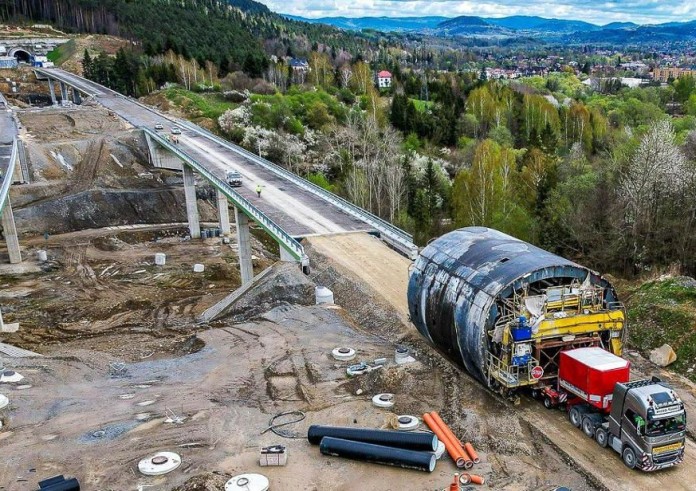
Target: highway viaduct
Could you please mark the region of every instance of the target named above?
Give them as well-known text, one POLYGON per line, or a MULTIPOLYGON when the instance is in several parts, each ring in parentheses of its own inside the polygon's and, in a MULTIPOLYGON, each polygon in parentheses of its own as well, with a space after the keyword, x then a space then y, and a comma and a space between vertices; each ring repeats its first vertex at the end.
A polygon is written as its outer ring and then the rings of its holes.
POLYGON ((59 87, 60 104, 81 104, 84 98, 93 100, 143 131, 147 142, 151 164, 156 167, 182 171, 189 229, 192 239, 201 237, 199 216, 196 201, 196 175, 216 187, 220 225, 223 234, 230 234, 228 203, 233 204, 238 239, 242 285, 249 283, 253 279, 249 219, 258 224, 279 244, 281 260, 297 262, 308 272, 309 260, 301 242, 301 238, 356 232, 372 233, 411 260, 419 253, 410 235, 376 216, 268 161, 222 139, 191 123, 170 117, 121 94, 81 77, 59 69, 36 68, 35 72, 38 78, 47 81, 53 103, 59 103, 54 90, 59 87), (232 168, 243 175, 243 187, 232 188, 225 180, 226 172, 232 168), (182 130, 177 144, 168 136, 175 125, 182 130), (157 123, 164 124, 164 131, 153 130, 157 123), (262 196, 257 196, 255 190, 258 185, 262 187, 262 196))

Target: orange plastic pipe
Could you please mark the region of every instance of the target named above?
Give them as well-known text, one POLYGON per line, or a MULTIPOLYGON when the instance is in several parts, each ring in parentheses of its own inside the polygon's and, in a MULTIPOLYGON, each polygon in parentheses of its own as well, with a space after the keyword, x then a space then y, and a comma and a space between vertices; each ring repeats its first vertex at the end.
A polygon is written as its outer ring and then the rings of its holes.
POLYGON ((449 491, 460 491, 459 473, 455 473, 453 482, 451 483, 449 487, 449 491))
POLYGON ((437 412, 433 411, 430 415, 436 423, 447 436, 455 445, 460 451, 465 460, 464 468, 468 469, 472 467, 474 463, 473 460, 461 444, 459 440, 456 436, 447 425, 441 418, 437 412))
POLYGON ((448 453, 459 468, 465 467, 466 459, 458 446, 453 442, 449 438, 435 421, 430 414, 425 413, 422 418, 426 424, 444 444, 448 453))
POLYGON ((463 484, 468 484, 470 483, 475 484, 479 484, 481 485, 485 483, 485 478, 482 476, 467 473, 463 473, 460 477, 460 483, 463 484))
POLYGON ((467 442, 466 444, 465 442, 464 448, 475 464, 477 464, 481 461, 477 453, 473 447, 471 443, 467 442))

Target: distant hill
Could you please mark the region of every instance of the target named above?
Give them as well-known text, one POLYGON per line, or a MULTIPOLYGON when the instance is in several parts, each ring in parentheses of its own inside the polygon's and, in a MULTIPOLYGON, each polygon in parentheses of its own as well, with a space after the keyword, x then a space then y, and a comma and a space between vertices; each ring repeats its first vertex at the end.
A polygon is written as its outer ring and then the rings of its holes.
POLYGON ((454 26, 460 26, 464 25, 473 26, 491 26, 491 24, 480 17, 470 16, 460 16, 444 21, 437 26, 440 28, 450 28, 454 26))
POLYGON ((480 17, 468 16, 462 16, 444 21, 437 26, 437 33, 444 35, 479 36, 501 36, 510 35, 511 31, 502 27, 490 23, 480 17))
POLYGON ((493 18, 489 18, 485 20, 492 24, 510 29, 519 30, 529 30, 533 29, 539 25, 549 21, 549 19, 535 16, 509 16, 511 17, 493 18))
POLYGON ((597 30, 601 27, 586 22, 569 20, 554 19, 532 16, 514 16, 498 18, 484 18, 476 16, 461 16, 453 18, 437 16, 411 17, 361 17, 357 18, 339 17, 308 18, 289 15, 284 17, 304 22, 325 24, 348 30, 354 30, 373 29, 383 31, 422 31, 441 30, 451 35, 455 32, 473 30, 478 34, 488 32, 495 34, 507 33, 507 31, 528 31, 551 32, 559 34, 583 30, 597 30))
POLYGON ((584 32, 600 30, 600 27, 586 22, 569 20, 551 19, 546 22, 537 25, 533 30, 541 32, 563 33, 578 32, 580 31, 584 32))
POLYGON ((227 3, 234 7, 246 12, 257 13, 269 13, 271 12, 266 5, 260 3, 253 0, 227 0, 227 3))
MULTIPOLYGON (((463 16, 452 18, 436 16, 412 17, 363 17, 359 18, 329 17, 311 19, 286 15, 287 18, 317 24, 326 24, 346 30, 358 31, 368 29, 386 32, 422 32, 434 35, 451 36, 530 38, 546 41, 569 43, 609 43, 614 44, 685 41, 696 40, 696 21, 680 23, 674 22, 656 25, 638 25, 631 22, 615 22, 602 26, 576 20, 552 19, 535 16, 513 16, 497 18, 489 18, 473 16, 463 16)), ((228 0, 231 2, 252 0, 228 0)))
POLYGON ((630 22, 613 22, 615 23, 610 23, 603 26, 602 25, 602 29, 625 29, 638 27, 638 25, 634 23, 630 22))
POLYGON ((284 16, 294 20, 317 24, 325 24, 347 30, 356 30, 371 29, 388 32, 391 31, 397 32, 406 31, 420 31, 434 29, 442 22, 450 18, 434 16, 393 18, 389 17, 365 17, 359 18, 333 17, 317 18, 315 19, 289 15, 284 16))
POLYGON ((673 23, 658 25, 651 25, 639 26, 632 28, 608 29, 592 32, 577 32, 572 34, 573 41, 598 43, 629 44, 633 43, 638 44, 656 42, 692 42, 696 41, 696 21, 682 23, 673 23))

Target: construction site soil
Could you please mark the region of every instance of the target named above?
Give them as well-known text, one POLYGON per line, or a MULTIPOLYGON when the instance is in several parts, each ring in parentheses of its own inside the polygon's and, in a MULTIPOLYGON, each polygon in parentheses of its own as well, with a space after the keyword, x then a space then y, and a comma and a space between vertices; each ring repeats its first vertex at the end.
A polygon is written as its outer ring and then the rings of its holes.
MULTIPOLYGON (((89 192, 135 190, 144 195, 169 191, 179 205, 179 176, 149 168, 137 133, 101 109, 88 107, 73 111, 24 112, 20 117, 29 160, 30 183, 12 188, 25 261, 20 265, 0 265, 0 299, 5 323, 20 322, 19 331, 0 333, 0 342, 39 353, 41 357, 3 358, 6 367, 25 376, 20 383, 0 385, 11 404, 1 411, 0 448, 0 491, 36 490, 38 481, 57 474, 76 476, 85 490, 219 490, 232 475, 257 471, 269 477, 272 490, 439 490, 446 487, 457 469, 446 455, 431 474, 322 456, 305 438, 309 424, 392 428, 398 415, 438 411, 460 438, 472 442, 483 460, 473 471, 484 476, 489 490, 523 491, 563 485, 575 491, 599 490, 692 489, 696 449, 690 436, 684 465, 661 473, 646 474, 626 469, 618 456, 573 429, 562 411, 546 411, 538 402, 524 399, 518 407, 490 392, 427 345, 407 320, 405 291, 409 262, 373 237, 361 233, 312 238, 304 242, 312 263, 312 275, 304 276, 295 264, 276 263, 278 253, 255 231, 253 250, 256 273, 272 267, 221 319, 200 325, 199 316, 239 286, 235 236, 226 244, 219 238, 189 240, 181 210, 146 207, 129 211, 125 205, 109 216, 110 202, 99 203, 89 192), (161 451, 177 452, 182 458, 181 467, 162 477, 147 477, 137 472, 138 461, 161 451), (275 444, 288 446, 288 464, 284 467, 258 467, 259 448, 275 444), (282 429, 296 438, 285 438, 267 431, 271 417, 285 411, 304 411, 305 419, 282 429), (345 372, 349 363, 387 358, 385 367, 350 379, 345 372), (319 285, 332 289, 337 305, 314 305, 314 288, 319 285), (338 362, 331 357, 332 349, 345 345, 358 351, 356 362, 338 362), (370 398, 385 391, 396 395, 392 409, 374 408, 370 398), (404 365, 394 364, 395 348, 405 345, 417 361, 404 365), (76 200, 81 205, 50 215, 65 199, 76 200), (166 265, 154 265, 155 253, 166 253, 166 265), (48 261, 38 262, 38 250, 47 250, 48 261), (204 273, 192 272, 195 262, 205 265, 204 273)), ((671 377, 690 410, 696 410, 694 387, 680 377, 671 377)), ((636 355, 631 355, 638 374, 658 372, 636 355)), ((198 205, 215 215, 204 191, 198 205)))
MULTIPOLYGON (((6 366, 24 375, 25 390, 4 383, 0 388, 11 400, 0 436, 4 459, 0 466, 0 489, 27 490, 35 488, 38 480, 59 473, 77 476, 86 490, 169 489, 193 490, 216 489, 234 474, 262 471, 275 487, 289 490, 442 489, 457 469, 445 456, 432 475, 324 457, 303 438, 310 423, 387 428, 397 415, 439 410, 452 427, 479 449, 483 460, 475 471, 486 476, 493 489, 524 490, 560 482, 579 490, 597 489, 508 407, 419 343, 410 344, 418 362, 400 367, 393 363, 396 341, 410 339, 412 333, 380 296, 318 255, 314 274, 307 279, 294 264, 281 264, 245 297, 244 305, 266 307, 242 323, 231 320, 241 312, 208 325, 197 325, 196 316, 238 285, 233 249, 217 240, 195 241, 183 239, 181 230, 174 227, 161 230, 94 230, 25 241, 29 259, 40 271, 3 275, 0 295, 6 322, 20 322, 19 332, 1 334, 1 341, 43 354, 40 358, 5 358, 6 366), (354 347, 363 361, 384 357, 392 360, 384 368, 356 378, 346 377, 346 365, 331 358, 331 349, 343 345, 354 347), (137 472, 138 460, 163 450, 179 452, 183 459, 181 468, 163 477, 144 477, 137 472), (302 409, 307 419, 287 429, 300 438, 286 439, 264 432, 274 413, 302 409), (289 456, 287 467, 259 469, 257 460, 261 445, 287 444, 289 456), (338 306, 313 306, 315 278, 335 286, 338 306), (381 391, 396 394, 396 405, 390 410, 374 408, 369 399, 381 391), (31 250, 38 246, 49 251, 49 262, 37 265, 31 250), (155 252, 167 253, 166 266, 153 265, 155 252), (205 264, 204 274, 190 272, 193 261, 205 264)), ((275 258, 254 242, 261 269, 275 258)))
MULTIPOLYGON (((29 183, 12 187, 11 195, 19 234, 58 233, 116 225, 177 222, 186 219, 185 203, 181 176, 175 172, 152 168, 149 164, 146 145, 141 132, 133 130, 127 123, 99 106, 86 106, 67 110, 54 108, 19 111, 20 133, 25 148, 29 183)), ((199 196, 199 212, 203 220, 217 220, 212 190, 201 184, 198 188, 199 196)))

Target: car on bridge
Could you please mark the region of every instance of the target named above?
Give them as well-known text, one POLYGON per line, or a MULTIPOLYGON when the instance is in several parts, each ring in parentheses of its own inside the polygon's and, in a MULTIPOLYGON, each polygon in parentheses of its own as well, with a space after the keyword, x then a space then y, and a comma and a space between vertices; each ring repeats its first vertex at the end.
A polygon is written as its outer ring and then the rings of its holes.
POLYGON ((234 170, 231 170, 227 172, 226 176, 226 180, 229 185, 233 187, 238 187, 242 186, 242 176, 238 171, 234 170))
POLYGON ((181 134, 181 130, 179 127, 175 126, 171 128, 171 133, 174 135, 179 135, 181 134))
POLYGON ((157 131, 160 131, 164 129, 164 128, 163 124, 158 122, 154 125, 154 129, 157 131))

